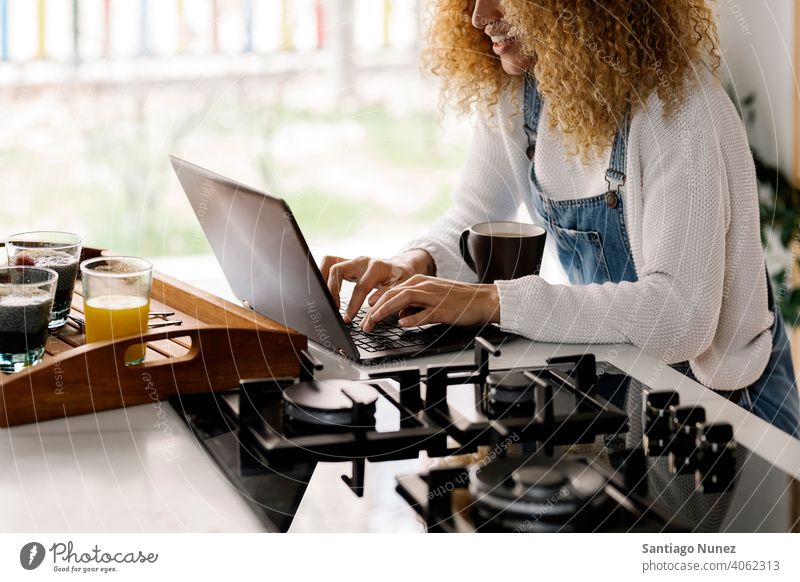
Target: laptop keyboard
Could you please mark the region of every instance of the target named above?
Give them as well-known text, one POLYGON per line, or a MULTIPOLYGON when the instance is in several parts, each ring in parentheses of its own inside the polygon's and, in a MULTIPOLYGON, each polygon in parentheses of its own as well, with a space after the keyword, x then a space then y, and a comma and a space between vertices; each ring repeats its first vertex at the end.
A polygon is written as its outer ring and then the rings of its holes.
MULTIPOLYGON (((418 332, 425 332, 423 327, 400 327, 396 316, 390 316, 377 323, 371 332, 367 333, 360 330, 360 324, 366 313, 366 309, 361 309, 356 315, 348 326, 350 334, 357 346, 367 352, 373 353, 402 348, 414 347, 416 346, 423 347, 431 343, 431 337, 427 334, 418 332)), ((339 311, 344 314, 346 306, 339 311)))

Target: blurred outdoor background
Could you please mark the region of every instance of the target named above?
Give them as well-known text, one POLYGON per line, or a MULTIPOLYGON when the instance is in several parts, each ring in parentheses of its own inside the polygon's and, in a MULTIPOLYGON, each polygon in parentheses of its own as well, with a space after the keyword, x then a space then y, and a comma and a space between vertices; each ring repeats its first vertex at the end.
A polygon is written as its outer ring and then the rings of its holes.
POLYGON ((83 235, 88 244, 155 259, 157 267, 216 290, 220 275, 197 222, 168 163, 167 154, 174 154, 288 200, 317 258, 325 253, 390 255, 446 208, 464 155, 468 121, 438 117, 435 85, 418 72, 418 47, 426 1, 405 0, 0 0, 0 105, 4 121, 0 139, 0 177, 3 187, 2 236, 28 229, 63 229, 83 235))
MULTIPOLYGON (((390 255, 407 239, 419 233, 449 205, 470 134, 468 120, 439 116, 435 82, 420 75, 418 60, 429 0, 0 0, 0 180, 3 187, 0 237, 29 229, 60 229, 82 234, 88 244, 153 258, 158 268, 220 293, 226 287, 195 218, 171 170, 166 155, 174 154, 288 200, 318 259, 325 253, 390 255)), ((716 0, 724 57, 722 75, 736 104, 743 110, 752 147, 769 168, 763 174, 762 214, 772 273, 778 282, 800 252, 797 206, 772 183, 779 172, 793 178, 800 173, 795 73, 798 49, 796 0, 716 0)), ((784 296, 800 311, 800 284, 797 280, 784 296)))

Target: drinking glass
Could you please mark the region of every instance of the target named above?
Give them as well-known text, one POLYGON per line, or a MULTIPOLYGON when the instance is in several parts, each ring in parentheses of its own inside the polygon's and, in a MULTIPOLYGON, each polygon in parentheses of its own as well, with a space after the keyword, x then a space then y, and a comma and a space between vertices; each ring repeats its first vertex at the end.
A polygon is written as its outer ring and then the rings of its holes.
POLYGON ((54 269, 22 266, 0 266, 0 372, 16 372, 40 362, 43 356, 48 334, 48 325, 58 283, 59 275, 54 269))
POLYGON ((71 233, 51 231, 36 231, 15 234, 6 241, 6 249, 8 256, 8 264, 14 266, 32 266, 52 269, 58 273, 58 283, 48 328, 52 330, 62 327, 66 322, 71 308, 72 298, 79 263, 82 241, 80 237, 71 233))
MULTIPOLYGON (((152 265, 146 260, 136 257, 100 257, 83 261, 80 266, 83 291, 85 326, 85 338, 87 343, 117 339, 134 335, 141 335, 147 332, 150 296, 152 281, 152 265)), ((125 353, 125 365, 133 365, 143 362, 145 357, 145 344, 131 346, 125 353)))

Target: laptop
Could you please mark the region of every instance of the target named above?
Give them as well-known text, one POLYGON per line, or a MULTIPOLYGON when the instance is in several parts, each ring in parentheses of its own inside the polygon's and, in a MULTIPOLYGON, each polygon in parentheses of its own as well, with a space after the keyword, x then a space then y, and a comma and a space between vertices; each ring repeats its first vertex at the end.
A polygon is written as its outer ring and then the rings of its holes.
POLYGON ((370 333, 361 332, 358 324, 364 315, 363 308, 350 324, 345 324, 342 315, 346 306, 346 297, 340 299, 341 311, 336 305, 291 210, 285 201, 170 155, 172 166, 234 294, 246 307, 302 333, 312 342, 357 362, 406 358, 468 348, 478 334, 490 341, 500 343, 508 336, 495 326, 466 327, 437 324, 408 328, 397 325, 397 317, 386 318, 370 333))

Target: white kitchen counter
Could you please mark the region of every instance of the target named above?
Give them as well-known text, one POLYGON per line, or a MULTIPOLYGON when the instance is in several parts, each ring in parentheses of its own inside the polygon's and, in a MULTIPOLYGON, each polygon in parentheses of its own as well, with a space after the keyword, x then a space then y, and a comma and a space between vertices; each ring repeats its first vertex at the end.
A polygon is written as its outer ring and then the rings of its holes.
MULTIPOLYGON (((0 530, 8 532, 143 532, 264 531, 261 522, 208 458, 177 414, 165 403, 158 403, 0 430, 0 530), (159 406, 166 415, 166 421, 159 420, 159 406)), ((493 367, 542 365, 549 356, 591 352, 654 388, 678 390, 682 404, 703 404, 710 419, 732 423, 737 441, 789 474, 800 480, 800 443, 631 346, 585 346, 544 344, 517 340, 505 346, 500 357, 493 360, 493 367)), ((365 498, 357 499, 337 477, 350 471, 347 464, 320 464, 315 473, 290 531, 421 531, 415 516, 394 491, 395 475, 423 469, 426 459, 367 465, 365 498)), ((326 365, 319 377, 364 378, 370 370, 320 350, 313 351, 326 365)), ((408 361, 406 365, 465 363, 473 359, 472 349, 459 354, 444 354, 408 361)))

